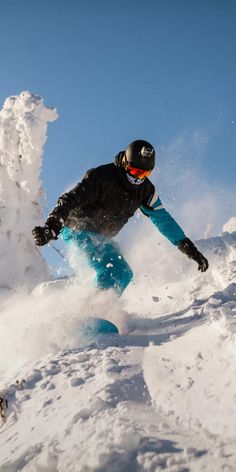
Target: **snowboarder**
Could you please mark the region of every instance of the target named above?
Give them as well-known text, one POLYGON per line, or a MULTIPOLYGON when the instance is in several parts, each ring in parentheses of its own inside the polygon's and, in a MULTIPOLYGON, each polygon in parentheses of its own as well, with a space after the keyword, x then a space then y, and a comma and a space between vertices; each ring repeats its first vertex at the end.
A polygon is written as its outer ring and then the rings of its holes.
POLYGON ((82 181, 71 190, 63 194, 58 200, 57 204, 48 217, 44 226, 36 226, 32 232, 36 245, 42 246, 58 238, 59 232, 65 242, 74 243, 86 254, 89 265, 95 270, 97 286, 102 289, 114 288, 118 295, 122 293, 133 277, 133 272, 121 253, 118 246, 112 239, 123 227, 138 208, 149 218, 164 236, 190 258, 197 262, 199 271, 205 272, 208 268, 208 261, 199 251, 163 206, 160 199, 156 193, 155 188, 148 178, 155 165, 155 150, 149 142, 142 140, 136 140, 130 144, 125 151, 120 151, 115 158, 115 162, 99 166, 88 171, 82 181))

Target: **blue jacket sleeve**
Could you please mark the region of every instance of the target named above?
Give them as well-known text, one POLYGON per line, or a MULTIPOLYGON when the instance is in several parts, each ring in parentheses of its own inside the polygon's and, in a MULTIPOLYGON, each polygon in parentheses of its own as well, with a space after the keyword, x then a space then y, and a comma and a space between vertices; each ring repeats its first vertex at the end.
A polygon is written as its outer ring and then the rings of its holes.
POLYGON ((143 204, 140 208, 143 214, 150 218, 152 222, 167 239, 173 244, 177 246, 181 240, 185 239, 186 235, 177 223, 172 217, 165 209, 162 204, 160 199, 158 196, 154 196, 148 204, 143 204))

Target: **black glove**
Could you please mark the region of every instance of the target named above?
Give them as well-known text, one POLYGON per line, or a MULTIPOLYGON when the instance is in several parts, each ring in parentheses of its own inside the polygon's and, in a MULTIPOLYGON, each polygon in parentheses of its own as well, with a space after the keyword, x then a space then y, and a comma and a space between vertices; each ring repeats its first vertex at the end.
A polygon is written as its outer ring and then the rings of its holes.
POLYGON ((189 258, 194 260, 198 265, 198 270, 205 272, 208 268, 209 267, 208 260, 201 254, 193 243, 189 238, 184 238, 178 245, 178 247, 182 253, 186 254, 189 258))
POLYGON ((36 244, 36 245, 41 246, 42 246, 48 243, 49 241, 57 239, 57 235, 55 231, 47 225, 43 226, 36 226, 32 231, 33 237, 36 244))

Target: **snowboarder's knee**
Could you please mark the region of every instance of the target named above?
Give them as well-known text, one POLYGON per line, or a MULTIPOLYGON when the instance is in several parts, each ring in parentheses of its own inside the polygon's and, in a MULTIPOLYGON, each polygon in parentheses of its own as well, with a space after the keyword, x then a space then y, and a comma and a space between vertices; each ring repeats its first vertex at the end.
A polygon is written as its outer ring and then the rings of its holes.
POLYGON ((98 273, 96 279, 98 287, 102 289, 109 289, 111 288, 115 290, 118 295, 121 295, 125 289, 131 281, 133 277, 133 273, 129 265, 123 260, 123 263, 116 266, 111 264, 110 268, 106 266, 106 267, 98 273))

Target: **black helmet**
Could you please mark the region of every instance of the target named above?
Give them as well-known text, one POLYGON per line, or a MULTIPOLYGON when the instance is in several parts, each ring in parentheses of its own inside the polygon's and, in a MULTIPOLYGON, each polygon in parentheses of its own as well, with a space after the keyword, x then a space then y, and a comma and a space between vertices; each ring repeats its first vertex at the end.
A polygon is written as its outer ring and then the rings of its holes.
POLYGON ((140 169, 148 170, 152 170, 155 165, 155 150, 153 146, 149 142, 142 140, 136 140, 129 144, 125 152, 125 159, 126 163, 131 165, 140 169))

